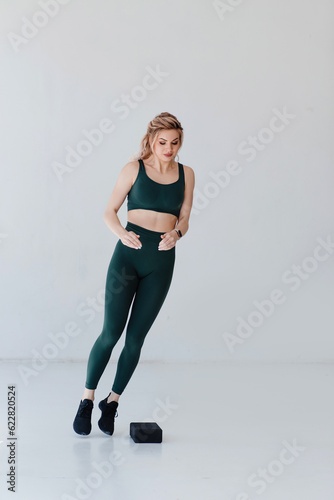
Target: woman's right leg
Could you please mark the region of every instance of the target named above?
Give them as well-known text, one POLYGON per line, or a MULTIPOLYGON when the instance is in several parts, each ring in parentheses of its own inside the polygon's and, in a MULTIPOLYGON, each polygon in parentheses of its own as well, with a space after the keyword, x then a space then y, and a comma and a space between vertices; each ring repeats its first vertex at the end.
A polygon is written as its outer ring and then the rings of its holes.
MULTIPOLYGON (((113 348, 119 339, 124 329, 131 304, 138 285, 139 279, 133 260, 133 255, 128 252, 132 248, 125 246, 120 239, 117 243, 109 265, 106 282, 106 288, 104 314, 104 322, 102 332, 95 342, 90 353, 87 366, 87 374, 85 390, 73 423, 73 428, 76 433, 87 436, 91 431, 91 415, 93 407, 94 393, 100 378, 110 358, 113 348)), ((107 405, 105 399, 98 404, 103 414, 98 423, 101 430, 109 435, 113 433, 115 413, 118 403, 114 401, 107 405)))
POLYGON ((111 356, 112 350, 119 339, 125 327, 131 304, 138 285, 139 279, 134 265, 129 257, 129 248, 119 240, 116 245, 114 252, 109 265, 106 281, 106 289, 103 327, 100 335, 96 340, 91 350, 88 361, 87 368, 87 373, 84 396, 90 396, 86 399, 94 399, 94 392, 101 377, 111 356))

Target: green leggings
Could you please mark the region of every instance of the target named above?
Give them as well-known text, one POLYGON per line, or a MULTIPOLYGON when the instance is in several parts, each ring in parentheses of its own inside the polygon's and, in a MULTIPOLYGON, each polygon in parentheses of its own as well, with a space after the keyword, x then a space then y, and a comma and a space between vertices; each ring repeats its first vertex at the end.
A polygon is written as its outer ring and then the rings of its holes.
POLYGON ((126 246, 118 239, 109 265, 106 282, 104 320, 102 332, 93 345, 88 359, 86 385, 86 389, 96 389, 99 380, 106 367, 114 347, 120 338, 125 326, 131 304, 133 299, 131 312, 126 331, 125 344, 118 361, 116 374, 112 389, 116 394, 122 394, 132 375, 139 361, 141 349, 145 338, 159 312, 166 297, 171 283, 175 260, 175 246, 168 250, 158 250, 158 245, 161 240, 161 232, 152 231, 135 224, 128 222, 125 229, 140 235, 141 248, 137 249, 126 246))

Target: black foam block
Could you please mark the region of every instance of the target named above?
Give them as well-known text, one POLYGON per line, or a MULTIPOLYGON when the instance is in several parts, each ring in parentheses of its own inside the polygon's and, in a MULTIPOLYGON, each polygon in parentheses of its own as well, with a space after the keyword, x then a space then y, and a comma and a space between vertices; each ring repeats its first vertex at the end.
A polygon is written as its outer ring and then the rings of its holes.
POLYGON ((130 435, 136 443, 162 443, 162 430, 157 423, 153 422, 130 422, 130 435))

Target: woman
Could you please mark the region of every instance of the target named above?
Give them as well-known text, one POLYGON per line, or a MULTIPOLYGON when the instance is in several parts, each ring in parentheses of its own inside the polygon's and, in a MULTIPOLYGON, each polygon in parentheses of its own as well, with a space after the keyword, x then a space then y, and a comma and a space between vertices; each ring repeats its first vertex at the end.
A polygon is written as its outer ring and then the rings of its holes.
POLYGON ((109 265, 106 282, 104 322, 102 332, 95 342, 89 355, 85 388, 73 424, 74 432, 87 436, 91 430, 91 415, 93 407, 94 393, 100 378, 110 358, 113 349, 124 330, 132 300, 133 304, 126 332, 125 344, 118 361, 115 379, 110 394, 98 404, 102 413, 98 423, 100 430, 111 436, 114 431, 114 419, 117 414, 118 401, 130 379, 138 363, 143 342, 154 321, 166 297, 172 280, 175 258, 175 244, 188 231, 195 179, 193 169, 174 161, 183 141, 183 128, 175 116, 164 111, 149 123, 146 134, 142 139, 140 152, 136 161, 130 161, 122 169, 107 206, 104 216, 105 224, 119 237, 109 265), (117 213, 127 197, 128 220, 125 229, 120 223, 117 213))

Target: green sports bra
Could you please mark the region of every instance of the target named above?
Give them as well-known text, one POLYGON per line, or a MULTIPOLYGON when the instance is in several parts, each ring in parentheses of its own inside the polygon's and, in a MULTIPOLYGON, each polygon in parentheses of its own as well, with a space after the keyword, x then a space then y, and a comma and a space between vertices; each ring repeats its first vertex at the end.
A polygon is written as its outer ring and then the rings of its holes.
POLYGON ((159 212, 169 213, 179 217, 180 210, 183 202, 185 185, 183 164, 178 163, 179 173, 179 177, 177 181, 167 184, 162 184, 152 180, 147 174, 144 165, 143 160, 139 159, 139 169, 137 177, 128 194, 127 207, 128 210, 139 209, 153 210, 159 212))

